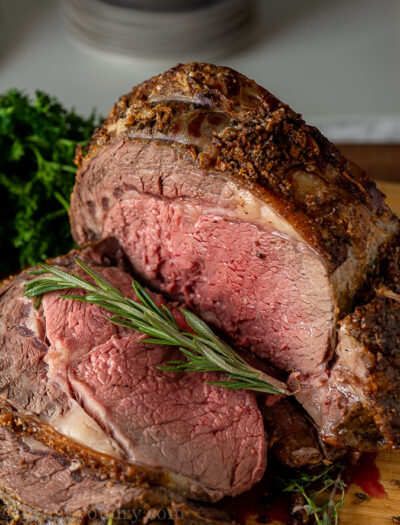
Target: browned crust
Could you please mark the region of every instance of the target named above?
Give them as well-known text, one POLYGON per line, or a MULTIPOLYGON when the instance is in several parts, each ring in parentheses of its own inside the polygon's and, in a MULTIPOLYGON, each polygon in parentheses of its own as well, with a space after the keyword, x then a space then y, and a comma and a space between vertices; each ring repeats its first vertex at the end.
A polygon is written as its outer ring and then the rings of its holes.
MULTIPOLYGON (((376 426, 386 443, 385 448, 397 448, 400 441, 400 415, 399 411, 400 401, 400 302, 378 292, 378 295, 365 305, 357 307, 354 312, 345 319, 345 327, 349 334, 362 345, 366 363, 370 363, 364 391, 367 402, 366 407, 376 426)), ((358 427, 363 432, 366 427, 358 417, 358 427)), ((345 428, 346 424, 345 420, 341 426, 345 428)))
POLYGON ((376 287, 386 287, 395 293, 400 294, 400 235, 396 235, 392 240, 381 247, 381 263, 379 269, 379 278, 376 287))
POLYGON ((365 407, 361 402, 355 404, 349 412, 335 429, 335 435, 331 435, 327 438, 327 442, 333 446, 364 453, 373 453, 380 450, 385 450, 393 448, 393 444, 388 442, 378 428, 370 409, 365 407))
POLYGON ((355 406, 337 428, 337 434, 342 445, 366 451, 373 451, 380 449, 398 448, 400 443, 400 297, 400 235, 396 235, 389 241, 381 246, 379 264, 370 279, 374 283, 360 297, 360 304, 341 323, 348 333, 362 350, 364 362, 369 364, 363 390, 366 401, 355 406))
POLYGON ((348 248, 352 247, 357 258, 364 260, 368 249, 369 231, 379 221, 395 224, 397 220, 384 203, 384 196, 362 170, 344 158, 337 148, 321 135, 317 129, 306 125, 301 116, 253 81, 230 69, 206 64, 190 63, 177 66, 137 86, 128 94, 120 98, 102 126, 95 132, 86 157, 78 149, 77 162, 81 168, 102 148, 115 140, 153 139, 162 137, 176 147, 183 156, 204 169, 225 172, 272 204, 322 256, 332 272, 346 260, 348 248), (299 169, 315 177, 323 191, 311 191, 306 195, 299 195, 294 174, 299 169), (210 113, 217 119, 211 137, 199 136, 198 128, 203 120, 210 113), (182 132, 189 143, 184 143, 179 137, 182 132))
POLYGON ((58 432, 52 427, 33 415, 24 414, 13 409, 6 399, 3 404, 0 410, 0 425, 11 430, 15 433, 33 437, 58 453, 66 455, 70 458, 83 462, 84 465, 96 469, 100 479, 110 479, 123 482, 131 482, 140 487, 146 487, 150 485, 167 485, 169 482, 168 474, 161 471, 155 471, 141 467, 138 468, 129 463, 95 451, 83 446, 58 432))

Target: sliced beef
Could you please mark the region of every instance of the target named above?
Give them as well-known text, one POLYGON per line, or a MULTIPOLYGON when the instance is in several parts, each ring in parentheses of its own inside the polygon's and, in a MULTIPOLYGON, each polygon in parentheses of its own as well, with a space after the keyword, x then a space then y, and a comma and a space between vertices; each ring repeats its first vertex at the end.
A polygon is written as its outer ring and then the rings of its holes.
MULTIPOLYGON (((235 342, 292 375, 290 383, 320 428, 323 437, 339 446, 363 449, 364 424, 359 424, 357 439, 344 439, 345 432, 338 422, 351 427, 356 419, 345 418, 365 395, 365 387, 349 361, 341 365, 345 335, 354 309, 380 266, 382 249, 399 230, 399 221, 384 203, 384 197, 363 171, 348 161, 314 128, 307 126, 298 114, 252 81, 228 68, 193 63, 178 66, 141 84, 119 100, 101 128, 96 132, 86 155, 78 152, 78 174, 71 202, 71 222, 74 238, 80 245, 112 235, 120 241, 135 272, 148 282, 151 287, 185 303, 224 332, 235 342)), ((383 404, 392 403, 382 377, 369 396, 368 418, 383 404)), ((386 447, 398 440, 388 410, 382 415, 387 421, 386 437, 372 440, 370 448, 386 447)), ((377 377, 372 366, 368 376, 377 377)))
POLYGON ((168 470, 195 479, 218 494, 225 495, 230 493, 234 495, 249 489, 264 474, 266 453, 262 419, 254 404, 254 398, 251 394, 233 395, 228 391, 217 392, 206 382, 213 379, 209 374, 183 375, 177 377, 172 373, 159 373, 158 366, 165 366, 169 359, 179 359, 180 354, 163 347, 150 348, 145 344, 136 343, 130 335, 119 339, 115 338, 97 347, 70 367, 69 377, 74 393, 81 398, 86 410, 100 421, 103 427, 109 428, 132 461, 155 468, 160 466, 168 470))
MULTIPOLYGON (((98 463, 114 462, 125 476, 140 485, 144 481, 153 485, 164 485, 192 498, 216 500, 226 495, 235 495, 247 490, 262 477, 266 466, 266 440, 262 418, 253 392, 231 391, 209 384, 219 377, 215 374, 175 374, 155 369, 178 356, 177 350, 142 343, 143 336, 107 322, 108 313, 98 307, 75 301, 60 299, 57 293, 46 294, 38 310, 34 309, 32 301, 22 297, 23 285, 32 277, 24 273, 4 286, 0 300, 1 315, 0 336, 2 347, 0 363, 1 395, 29 428, 29 418, 34 421, 39 438, 62 451, 71 449, 70 440, 75 443, 74 453, 79 455, 79 444, 87 457, 89 448, 96 456, 98 463)), ((115 265, 105 266, 104 245, 80 255, 127 295, 134 297, 130 275, 115 265)), ((68 270, 78 269, 71 256, 54 261, 68 270)), ((154 300, 161 302, 162 297, 154 295, 154 300)))
POLYGON ((88 515, 108 516, 112 511, 126 505, 130 506, 135 500, 139 500, 145 490, 117 482, 112 484, 107 480, 102 480, 96 476, 95 472, 85 468, 78 462, 73 462, 64 456, 59 455, 32 437, 22 437, 5 428, 0 428, 0 475, 2 492, 10 497, 16 496, 25 506, 25 515, 29 508, 33 514, 37 511, 47 515, 51 515, 60 517, 69 516, 84 517, 88 515))
POLYGON ((147 523, 153 518, 170 516, 176 523, 193 524, 221 524, 231 523, 231 519, 220 511, 196 504, 190 504, 176 494, 171 495, 166 489, 140 487, 131 483, 115 481, 99 476, 95 469, 86 467, 79 461, 68 458, 65 454, 60 455, 30 436, 21 436, 8 429, 0 427, 0 497, 8 506, 8 511, 15 523, 49 523, 62 525, 83 523, 94 524, 106 523, 111 514, 123 522, 147 523))

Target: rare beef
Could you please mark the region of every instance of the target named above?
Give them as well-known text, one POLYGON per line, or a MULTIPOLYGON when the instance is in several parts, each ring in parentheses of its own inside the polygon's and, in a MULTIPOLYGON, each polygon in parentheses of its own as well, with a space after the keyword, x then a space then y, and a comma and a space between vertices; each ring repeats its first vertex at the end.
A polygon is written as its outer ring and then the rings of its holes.
MULTIPOLYGON (((209 384, 219 377, 215 374, 176 374, 156 369, 181 355, 175 349, 142 343, 143 336, 108 322, 108 313, 99 307, 76 301, 60 299, 56 292, 44 295, 39 309, 35 310, 32 301, 23 296, 23 286, 32 277, 25 271, 3 287, 0 299, 1 318, 0 327, 1 356, 0 363, 0 394, 3 402, 1 424, 17 426, 23 432, 33 432, 37 438, 62 454, 68 454, 96 468, 99 474, 118 479, 128 479, 139 488, 144 484, 165 488, 182 496, 198 499, 215 501, 227 495, 233 496, 247 490, 262 477, 266 466, 266 439, 262 417, 253 393, 245 391, 231 391, 209 384)), ((115 254, 115 243, 106 242, 82 253, 82 257, 127 295, 134 297, 130 275, 111 261, 110 247, 115 254)), ((69 270, 78 269, 71 254, 53 262, 69 270)), ((18 482, 13 489, 11 476, 10 489, 18 496, 20 490, 18 482)), ((176 304, 171 304, 178 318, 179 311, 176 304)), ((154 300, 161 302, 162 297, 154 295, 154 300)), ((0 479, 3 472, 0 464, 0 479)))
POLYGON ((254 82, 228 68, 195 63, 178 66, 134 88, 131 93, 122 97, 94 136, 87 155, 78 154, 79 169, 71 203, 71 225, 75 240, 81 245, 111 235, 120 241, 136 274, 144 278, 151 287, 185 303, 239 344, 292 375, 289 381, 320 428, 323 437, 337 446, 362 449, 363 424, 346 440, 341 424, 354 426, 354 418, 346 418, 358 404, 380 437, 370 440, 369 449, 392 446, 399 440, 392 428, 394 420, 378 407, 391 402, 382 377, 366 399, 364 384, 358 380, 354 361, 340 365, 345 334, 362 289, 368 286, 380 262, 380 251, 399 230, 399 221, 385 204, 383 195, 365 173, 349 161, 314 128, 306 125, 299 115, 254 82), (377 418, 378 411, 386 422, 385 435, 377 418))

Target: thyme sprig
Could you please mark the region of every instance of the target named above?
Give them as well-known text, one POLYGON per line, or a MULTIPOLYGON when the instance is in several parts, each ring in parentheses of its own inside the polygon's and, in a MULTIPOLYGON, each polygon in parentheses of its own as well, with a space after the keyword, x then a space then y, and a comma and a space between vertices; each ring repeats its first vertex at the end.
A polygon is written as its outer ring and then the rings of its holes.
POLYGON ((301 496, 306 503, 301 507, 293 510, 304 510, 307 516, 312 516, 316 525, 338 525, 339 521, 339 512, 343 506, 345 494, 346 484, 343 478, 345 466, 341 464, 333 464, 328 466, 318 473, 303 472, 299 477, 291 479, 280 479, 284 486, 283 491, 297 494, 301 496))
POLYGON ((171 311, 164 305, 158 307, 146 291, 137 281, 133 280, 132 285, 138 301, 125 296, 115 287, 78 257, 75 257, 76 263, 93 279, 93 283, 81 277, 75 272, 69 273, 48 264, 39 264, 41 270, 30 272, 40 277, 24 285, 24 295, 37 298, 35 303, 38 307, 42 294, 76 288, 86 291, 86 295, 60 295, 60 297, 95 304, 115 314, 108 320, 110 321, 149 336, 144 342, 178 347, 186 360, 169 361, 168 366, 158 367, 163 370, 175 372, 224 372, 229 378, 211 383, 233 390, 245 389, 272 394, 290 394, 284 384, 250 365, 233 348, 216 336, 209 326, 193 313, 182 307, 181 311, 187 323, 194 333, 181 330, 171 311))

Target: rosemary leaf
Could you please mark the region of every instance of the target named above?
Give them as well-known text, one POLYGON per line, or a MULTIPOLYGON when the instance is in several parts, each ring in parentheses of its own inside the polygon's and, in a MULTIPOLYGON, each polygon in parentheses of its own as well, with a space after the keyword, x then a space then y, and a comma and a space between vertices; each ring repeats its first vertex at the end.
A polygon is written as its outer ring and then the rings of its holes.
POLYGON ((79 289, 87 293, 81 295, 73 294, 60 294, 61 298, 86 302, 97 305, 115 314, 109 321, 149 336, 144 342, 178 347, 186 360, 169 362, 167 366, 157 367, 162 370, 176 372, 223 372, 229 379, 211 383, 233 390, 246 389, 273 394, 290 394, 285 384, 252 367, 233 348, 216 336, 209 326, 193 313, 185 309, 181 309, 184 318, 194 333, 181 330, 175 318, 166 305, 158 307, 143 287, 136 281, 131 282, 138 301, 125 296, 108 281, 78 257, 75 262, 93 279, 94 284, 73 272, 69 273, 59 268, 44 263, 39 264, 41 270, 33 270, 32 274, 40 277, 25 284, 24 295, 32 298, 36 297, 36 306, 44 293, 69 289, 79 289))

